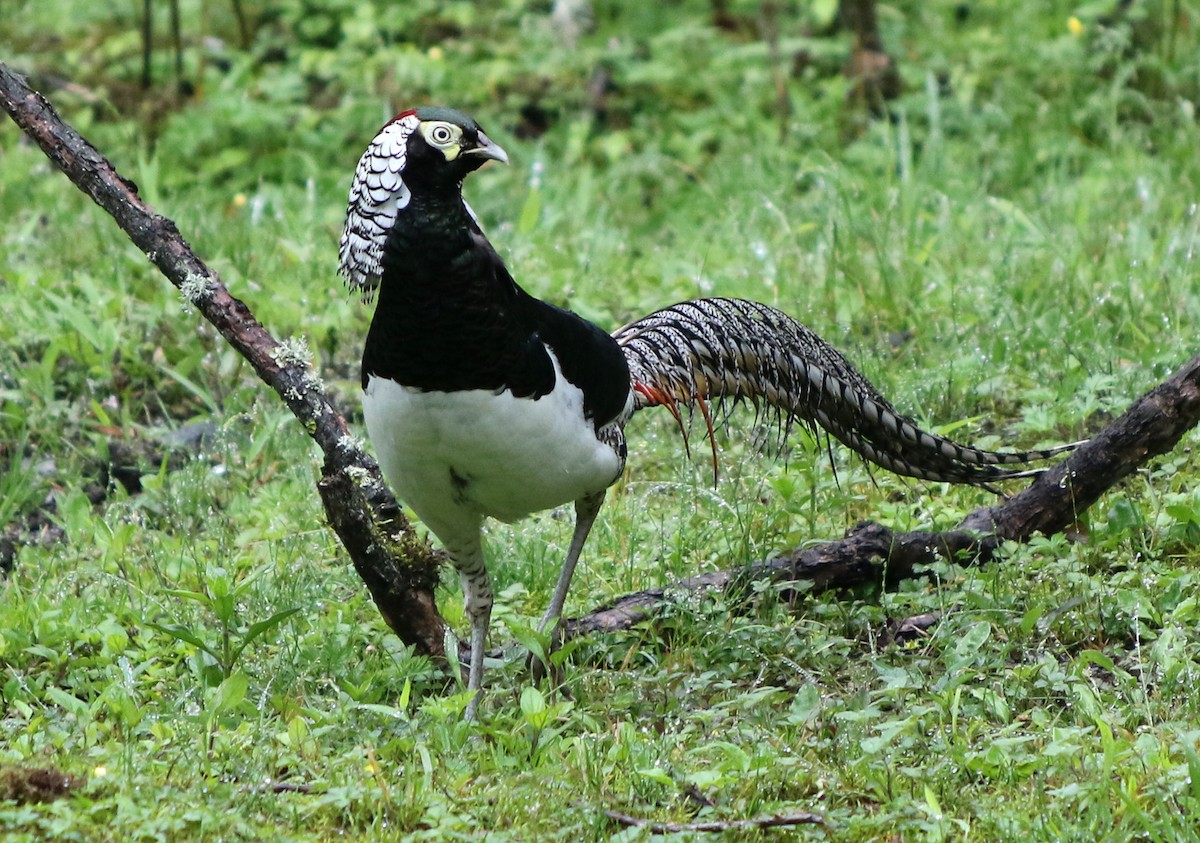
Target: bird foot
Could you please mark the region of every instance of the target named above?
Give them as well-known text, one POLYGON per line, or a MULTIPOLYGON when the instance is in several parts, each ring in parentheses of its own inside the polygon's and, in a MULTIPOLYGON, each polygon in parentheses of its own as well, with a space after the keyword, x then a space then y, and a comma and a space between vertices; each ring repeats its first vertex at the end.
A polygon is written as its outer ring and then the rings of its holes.
MULTIPOLYGON (((532 682, 539 683, 549 678, 552 684, 559 692, 563 692, 564 673, 562 667, 552 664, 549 656, 559 647, 560 639, 557 627, 551 635, 526 630, 532 637, 521 636, 523 640, 510 644, 503 648, 486 651, 483 660, 483 669, 488 672, 505 666, 523 662, 532 682)), ((472 655, 470 642, 459 638, 448 631, 445 646, 445 653, 456 653, 459 669, 458 688, 470 690, 469 673, 472 655)), ((477 720, 479 703, 482 697, 482 689, 476 689, 464 712, 464 721, 477 720)))

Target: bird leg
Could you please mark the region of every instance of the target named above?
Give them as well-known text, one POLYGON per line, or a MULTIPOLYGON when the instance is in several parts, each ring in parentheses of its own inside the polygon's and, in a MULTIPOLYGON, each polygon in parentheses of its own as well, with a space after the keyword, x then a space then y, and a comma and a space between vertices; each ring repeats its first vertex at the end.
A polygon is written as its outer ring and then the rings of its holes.
POLYGON ((573 574, 587 538, 599 512, 605 497, 605 490, 575 501, 576 516, 574 530, 566 558, 548 607, 538 627, 539 632, 553 631, 559 621, 573 574))
POLYGON ((451 553, 459 572, 464 596, 465 612, 471 624, 470 657, 467 688, 473 694, 464 714, 466 720, 475 719, 481 693, 486 641, 493 604, 493 594, 482 551, 477 541, 475 549, 461 554, 451 553))

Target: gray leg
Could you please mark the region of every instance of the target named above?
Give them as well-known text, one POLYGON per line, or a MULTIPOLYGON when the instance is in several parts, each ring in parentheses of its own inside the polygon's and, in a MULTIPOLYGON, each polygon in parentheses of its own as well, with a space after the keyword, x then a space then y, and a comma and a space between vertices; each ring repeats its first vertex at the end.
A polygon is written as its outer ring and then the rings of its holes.
POLYGON ((548 607, 538 627, 538 632, 552 631, 559 621, 573 574, 588 536, 604 500, 605 490, 593 495, 575 501, 576 520, 573 534, 565 561, 548 607))
POLYGON ((452 553, 454 561, 459 571, 464 597, 465 612, 471 624, 470 651, 470 662, 467 687, 474 695, 468 704, 465 714, 467 720, 474 720, 481 694, 486 641, 493 604, 493 594, 488 573, 485 566, 481 547, 477 546, 464 554, 452 553))

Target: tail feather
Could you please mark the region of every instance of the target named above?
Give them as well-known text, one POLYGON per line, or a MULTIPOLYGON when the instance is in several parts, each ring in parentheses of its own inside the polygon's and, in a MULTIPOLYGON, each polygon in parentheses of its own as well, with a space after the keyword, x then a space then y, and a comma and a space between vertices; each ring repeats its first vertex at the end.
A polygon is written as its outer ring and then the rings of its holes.
POLYGON ((665 404, 679 420, 679 407, 700 407, 708 423, 713 415, 722 419, 734 403, 749 402, 760 412, 777 413, 783 430, 795 422, 821 428, 869 461, 896 473, 932 481, 985 485, 993 481, 1038 475, 1042 468, 1016 468, 1071 450, 1080 442, 1043 450, 1004 452, 979 449, 921 429, 916 423, 899 412, 844 356, 807 327, 772 307, 751 301, 722 298, 704 298, 673 305, 622 327, 612 334, 625 353, 634 385, 635 409, 665 404))

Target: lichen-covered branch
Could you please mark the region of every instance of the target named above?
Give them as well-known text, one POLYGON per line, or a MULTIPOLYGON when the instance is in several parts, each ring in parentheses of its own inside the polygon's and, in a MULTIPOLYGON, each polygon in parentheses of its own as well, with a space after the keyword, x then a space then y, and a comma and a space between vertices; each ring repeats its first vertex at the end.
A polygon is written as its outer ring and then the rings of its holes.
POLYGON ((231 295, 218 276, 197 257, 171 220, 154 212, 138 195, 136 185, 119 174, 110 162, 76 131, 66 124, 43 96, 31 89, 23 78, 0 61, 0 106, 82 192, 108 213, 176 288, 252 366, 262 380, 274 389, 323 451, 322 497, 330 521, 388 623, 401 639, 423 653, 442 656, 445 627, 432 599, 440 557, 414 533, 383 482, 377 465, 359 446, 311 368, 301 345, 277 341, 255 318, 246 304, 231 295))

